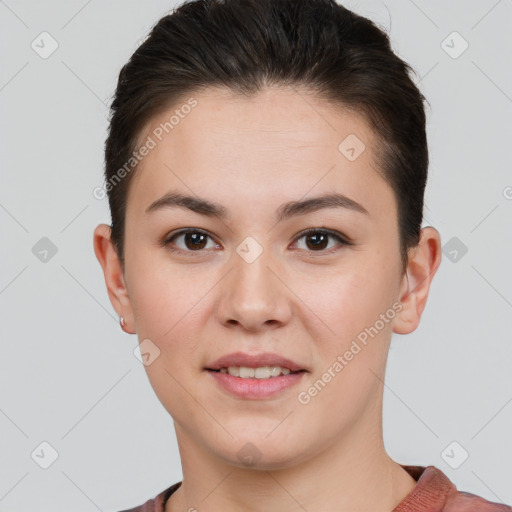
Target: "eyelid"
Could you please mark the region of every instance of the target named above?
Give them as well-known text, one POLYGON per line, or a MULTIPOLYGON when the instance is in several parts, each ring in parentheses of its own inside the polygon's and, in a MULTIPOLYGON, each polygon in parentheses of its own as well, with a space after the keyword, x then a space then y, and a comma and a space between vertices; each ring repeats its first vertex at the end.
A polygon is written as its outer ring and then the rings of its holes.
MULTIPOLYGON (((297 234, 294 240, 297 240, 308 234, 317 233, 325 234, 337 239, 346 245, 353 245, 353 241, 347 236, 337 231, 328 228, 322 227, 311 227, 313 228, 308 228, 302 231, 297 234)), ((324 251, 315 251, 318 252, 326 252, 324 251)), ((310 252, 315 252, 314 250, 310 252)))
MULTIPOLYGON (((183 228, 169 234, 164 237, 160 244, 162 247, 168 246, 178 237, 188 233, 198 233, 204 235, 213 240, 217 243, 212 235, 207 231, 200 228, 194 228, 190 227, 188 228, 183 228)), ((193 253, 196 252, 204 252, 203 250, 199 251, 185 251, 181 249, 174 249, 173 247, 172 251, 177 252, 193 253)))

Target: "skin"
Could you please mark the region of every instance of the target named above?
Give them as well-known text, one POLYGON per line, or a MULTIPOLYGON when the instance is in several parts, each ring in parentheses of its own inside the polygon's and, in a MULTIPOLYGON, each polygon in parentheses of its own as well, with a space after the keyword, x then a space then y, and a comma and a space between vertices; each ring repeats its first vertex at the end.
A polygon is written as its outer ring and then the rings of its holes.
MULTIPOLYGON (((140 163, 127 197, 124 273, 110 238, 110 226, 101 223, 94 232, 94 250, 103 270, 109 297, 116 312, 126 320, 125 332, 138 334, 139 342, 148 338, 160 349, 160 355, 145 369, 155 393, 174 421, 183 471, 183 483, 166 503, 166 512, 196 510, 202 511, 320 510, 390 512, 417 484, 385 451, 382 433, 382 403, 385 368, 392 333, 406 334, 416 330, 425 307, 430 285, 441 260, 440 234, 431 226, 422 229, 420 244, 410 252, 407 270, 401 274, 396 201, 392 190, 379 174, 374 158, 374 135, 363 118, 296 89, 272 86, 249 98, 221 89, 207 89, 193 96, 199 103, 140 163), (220 388, 204 368, 221 356, 235 351, 280 353, 309 369, 299 384, 266 399, 241 399, 220 388), (319 379, 365 328, 374 325, 379 316, 401 301, 402 308, 307 405, 299 402, 297 396, 319 379), (335 191, 363 204, 369 215, 342 208, 323 209, 276 223, 274 213, 281 204, 335 191), (146 214, 144 209, 171 189, 221 203, 230 213, 224 221, 175 207, 146 214), (198 251, 192 239, 179 236, 172 245, 187 252, 177 254, 159 244, 167 235, 185 227, 201 228, 210 234, 198 251), (317 249, 315 237, 297 237, 302 230, 323 227, 350 238, 354 245, 343 245, 332 237, 317 249), (355 161, 349 161, 337 148, 349 134, 355 134, 367 147, 355 161), (248 235, 258 241, 263 253, 248 264, 235 250, 248 235), (236 454, 250 441, 262 456, 254 466, 245 465, 236 454)), ((144 138, 176 109, 176 105, 152 120, 143 133, 144 138)))

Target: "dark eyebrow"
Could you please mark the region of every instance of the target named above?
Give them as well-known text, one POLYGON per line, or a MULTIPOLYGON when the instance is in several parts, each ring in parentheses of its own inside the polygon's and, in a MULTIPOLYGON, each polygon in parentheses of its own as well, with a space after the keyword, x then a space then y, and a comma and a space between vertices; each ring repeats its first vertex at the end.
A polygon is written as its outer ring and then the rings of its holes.
POLYGON ((293 201, 282 205, 278 208, 276 216, 277 221, 281 221, 288 218, 317 211, 324 208, 343 208, 352 210, 369 216, 369 212, 359 203, 342 194, 336 193, 332 193, 314 197, 310 199, 299 201, 293 201))
MULTIPOLYGON (((280 206, 276 213, 276 218, 277 222, 296 216, 314 212, 324 208, 332 208, 336 207, 349 209, 369 216, 369 212, 362 205, 351 199, 339 193, 328 194, 301 201, 294 201, 286 203, 280 206)), ((226 219, 229 217, 227 209, 222 205, 200 198, 171 191, 152 203, 145 211, 147 213, 166 208, 179 207, 188 209, 201 215, 222 219, 226 219)))

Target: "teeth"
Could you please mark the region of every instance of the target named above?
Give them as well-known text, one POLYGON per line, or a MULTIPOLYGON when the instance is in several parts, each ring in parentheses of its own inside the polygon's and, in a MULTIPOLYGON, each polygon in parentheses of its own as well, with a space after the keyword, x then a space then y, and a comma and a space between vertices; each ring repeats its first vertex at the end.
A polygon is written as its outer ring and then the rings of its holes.
POLYGON ((283 368, 279 366, 267 366, 255 368, 243 367, 237 367, 231 366, 227 368, 221 368, 220 371, 222 373, 228 373, 233 376, 243 378, 255 378, 262 379, 276 377, 282 374, 287 375, 292 371, 287 368, 283 368))

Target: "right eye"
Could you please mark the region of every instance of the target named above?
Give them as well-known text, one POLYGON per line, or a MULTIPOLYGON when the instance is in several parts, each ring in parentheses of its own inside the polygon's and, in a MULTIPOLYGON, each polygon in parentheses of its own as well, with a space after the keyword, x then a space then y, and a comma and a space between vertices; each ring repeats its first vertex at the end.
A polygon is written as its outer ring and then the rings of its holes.
MULTIPOLYGON (((197 228, 185 228, 187 229, 182 229, 172 234, 163 241, 162 245, 166 246, 170 251, 180 253, 186 253, 201 252, 205 247, 205 242, 210 236, 207 232, 197 228), (176 248, 173 243, 181 237, 183 237, 184 246, 176 248)), ((217 243, 213 245, 220 247, 217 243)))

